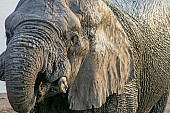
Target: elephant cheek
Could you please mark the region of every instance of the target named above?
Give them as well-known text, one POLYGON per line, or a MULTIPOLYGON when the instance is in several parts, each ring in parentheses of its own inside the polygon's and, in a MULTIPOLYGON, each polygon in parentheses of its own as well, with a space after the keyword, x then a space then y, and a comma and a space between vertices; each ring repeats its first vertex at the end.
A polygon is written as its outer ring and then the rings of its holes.
POLYGON ((4 70, 5 69, 4 64, 5 64, 4 60, 4 56, 5 52, 3 52, 0 56, 0 80, 5 81, 4 70))
POLYGON ((72 56, 68 59, 70 59, 71 69, 72 74, 71 75, 69 79, 69 84, 70 86, 73 82, 74 83, 75 80, 81 66, 83 62, 83 59, 85 58, 81 57, 72 57, 72 56))
POLYGON ((71 71, 72 73, 70 79, 69 78, 70 84, 74 83, 77 75, 82 65, 83 64, 87 54, 88 54, 89 50, 89 44, 88 39, 84 38, 85 39, 81 39, 80 41, 81 45, 80 43, 81 46, 78 47, 73 49, 74 50, 70 50, 73 52, 70 52, 68 56, 69 56, 69 60, 71 65, 71 71))

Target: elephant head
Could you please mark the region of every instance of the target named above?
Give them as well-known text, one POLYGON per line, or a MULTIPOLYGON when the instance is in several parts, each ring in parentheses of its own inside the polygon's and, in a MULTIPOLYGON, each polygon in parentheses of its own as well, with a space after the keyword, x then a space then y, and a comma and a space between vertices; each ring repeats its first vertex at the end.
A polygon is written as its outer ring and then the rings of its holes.
POLYGON ((17 8, 6 20, 6 25, 7 47, 6 51, 1 55, 0 59, 1 63, 1 67, 0 74, 5 77, 8 98, 11 105, 15 111, 23 113, 29 112, 35 105, 39 93, 45 89, 47 93, 52 84, 58 82, 60 90, 59 92, 66 92, 67 88, 75 78, 82 63, 83 62, 89 48, 89 43, 88 43, 86 34, 82 32, 83 30, 80 23, 80 19, 71 11, 66 3, 62 1, 42 0, 36 0, 35 3, 28 0, 23 2, 21 0, 17 8))
MULTIPOLYGON (((162 103, 160 98, 164 93, 169 91, 169 57, 169 25, 169 15, 165 14, 170 11, 167 5, 168 0, 159 0, 155 1, 139 0, 134 1, 126 0, 126 3, 121 0, 114 1, 110 0, 21 0, 16 9, 6 20, 7 48, 0 58, 1 75, 6 81, 8 97, 13 108, 17 111, 23 113, 28 112, 34 107, 35 103, 41 101, 41 97, 47 96, 51 89, 58 87, 57 93, 61 92, 65 93, 67 89, 68 96, 67 100, 69 104, 69 109, 74 110, 82 110, 99 108, 103 105, 103 109, 107 108, 112 110, 115 105, 117 112, 137 112, 142 113, 151 111, 154 105, 157 109, 162 103), (127 10, 127 6, 133 9, 127 10), (111 104, 107 101, 108 97, 111 104), (150 12, 151 5, 153 9, 150 12), (117 99, 114 99, 115 94, 117 99), (155 105, 156 101, 159 104, 155 105)), ((164 95, 161 100, 168 97, 164 95)))
POLYGON ((21 0, 16 9, 6 20, 7 48, 4 55, 1 56, 1 64, 5 78, 7 89, 7 94, 12 107, 18 112, 24 113, 30 111, 34 107, 40 92, 40 95, 46 95, 50 88, 57 83, 60 90, 59 92, 66 92, 67 87, 69 87, 68 101, 70 104, 70 109, 75 110, 83 110, 101 107, 106 101, 106 97, 114 93, 121 94, 124 92, 126 83, 128 83, 135 79, 132 53, 128 38, 117 18, 102 0, 92 1, 80 0, 36 0, 32 1, 28 0, 21 0))
MULTIPOLYGON (((70 105, 70 109, 77 110, 84 110, 89 109, 98 108, 105 104, 106 98, 115 93, 118 94, 123 94, 125 91, 125 84, 130 82, 136 78, 134 74, 133 56, 132 53, 130 43, 126 34, 122 27, 117 18, 113 13, 111 9, 105 4, 103 0, 89 1, 76 1, 72 0, 72 5, 71 9, 75 12, 75 7, 79 8, 79 11, 83 13, 83 17, 82 24, 87 26, 88 37, 90 46, 88 54, 86 56, 85 60, 80 69, 74 83, 70 88, 68 98, 70 105)), ((132 88, 136 90, 136 86, 132 88)), ((135 105, 134 108, 138 105, 135 105)), ((133 93, 136 94, 137 92, 133 93)))

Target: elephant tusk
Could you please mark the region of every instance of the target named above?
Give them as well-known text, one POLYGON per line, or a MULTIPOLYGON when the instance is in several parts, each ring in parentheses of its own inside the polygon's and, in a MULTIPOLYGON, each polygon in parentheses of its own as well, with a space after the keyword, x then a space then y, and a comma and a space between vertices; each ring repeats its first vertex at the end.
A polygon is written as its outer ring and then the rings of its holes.
POLYGON ((60 92, 62 93, 66 93, 68 88, 67 80, 66 77, 62 77, 60 78, 59 79, 58 84, 60 92))

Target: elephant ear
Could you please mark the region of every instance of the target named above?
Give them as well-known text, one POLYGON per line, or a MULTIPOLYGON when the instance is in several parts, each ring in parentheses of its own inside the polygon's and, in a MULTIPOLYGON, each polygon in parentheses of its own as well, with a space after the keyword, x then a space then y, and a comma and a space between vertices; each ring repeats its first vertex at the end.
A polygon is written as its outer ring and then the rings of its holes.
MULTIPOLYGON (((90 35, 89 34, 90 49, 83 64, 80 69, 74 84, 70 88, 69 93, 69 97, 70 109, 75 110, 83 110, 87 109, 98 108, 102 106, 106 101, 106 97, 113 94, 113 93, 122 94, 124 90, 125 84, 131 81, 134 77, 133 60, 130 46, 127 35, 125 33, 122 27, 118 21, 116 17, 108 7, 104 3, 100 1, 90 1, 96 3, 89 3, 92 4, 89 10, 86 10, 88 15, 89 23, 90 35), (91 13, 92 9, 94 11, 91 13)), ((85 17, 84 21, 87 19, 85 17)), ((90 4, 86 4, 87 6, 90 4)))

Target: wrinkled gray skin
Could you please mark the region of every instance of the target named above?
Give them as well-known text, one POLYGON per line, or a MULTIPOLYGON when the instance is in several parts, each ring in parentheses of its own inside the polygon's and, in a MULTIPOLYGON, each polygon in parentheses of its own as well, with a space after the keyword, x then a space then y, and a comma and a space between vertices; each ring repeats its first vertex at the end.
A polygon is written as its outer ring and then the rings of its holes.
POLYGON ((61 90, 69 86, 61 84, 60 78, 65 77, 69 81, 70 77, 74 82, 74 75, 76 75, 83 60, 87 52, 89 47, 89 43, 86 34, 82 33, 83 29, 82 30, 79 18, 72 12, 64 1, 43 1, 39 0, 31 1, 30 0, 26 1, 21 0, 16 9, 6 20, 7 47, 5 53, 1 56, 2 62, 2 71, 5 76, 5 78, 7 89, 7 94, 12 107, 18 112, 24 113, 29 111, 35 106, 35 102, 38 101, 37 96, 41 99, 48 90, 52 87, 52 83, 59 82, 56 86, 58 92, 66 92, 61 90), (54 11, 50 10, 53 4, 55 4, 54 11))
POLYGON ((8 99, 14 110, 20 113, 34 112, 41 113, 101 113, 162 113, 164 109, 168 95, 170 83, 170 29, 169 31, 170 5, 168 0, 136 0, 132 2, 131 0, 52 0, 21 0, 15 10, 6 20, 7 49, 0 57, 0 79, 6 81, 8 99))

